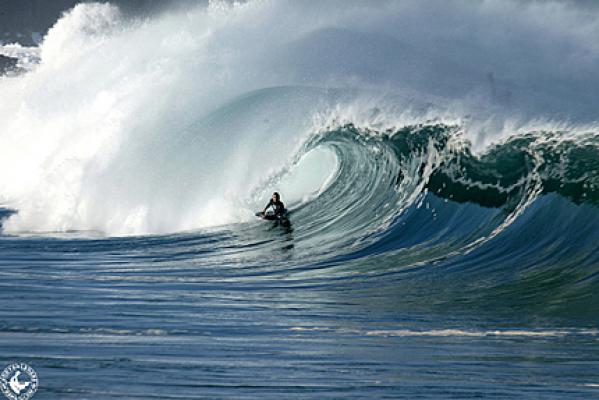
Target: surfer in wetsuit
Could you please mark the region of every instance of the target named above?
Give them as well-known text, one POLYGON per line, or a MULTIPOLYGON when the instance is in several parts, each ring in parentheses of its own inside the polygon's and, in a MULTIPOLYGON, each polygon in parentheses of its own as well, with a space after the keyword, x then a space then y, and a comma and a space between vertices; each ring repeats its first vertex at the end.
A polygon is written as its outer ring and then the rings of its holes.
POLYGON ((265 217, 267 209, 271 208, 272 209, 274 213, 274 217, 279 218, 283 217, 285 209, 284 205, 280 200, 280 196, 278 192, 274 192, 271 199, 262 212, 262 216, 265 217))

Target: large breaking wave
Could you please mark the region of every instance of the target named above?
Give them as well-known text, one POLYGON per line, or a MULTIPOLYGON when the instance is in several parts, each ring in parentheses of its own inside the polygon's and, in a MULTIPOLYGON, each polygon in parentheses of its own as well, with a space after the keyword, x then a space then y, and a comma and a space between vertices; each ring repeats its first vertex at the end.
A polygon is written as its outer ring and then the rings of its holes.
POLYGON ((61 398, 106 397, 168 398, 197 396, 328 397, 430 397, 540 394, 581 398, 595 390, 599 305, 599 129, 596 123, 599 84, 598 9, 573 2, 470 1, 306 2, 276 0, 187 6, 132 20, 112 5, 85 3, 64 14, 36 49, 0 45, 0 51, 21 58, 16 69, 0 80, 0 285, 5 305, 0 324, 4 357, 34 364, 49 386, 45 390, 61 398), (253 215, 277 189, 291 212, 287 223, 260 220, 253 215), (130 379, 131 371, 145 374, 139 385, 130 379))
MULTIPOLYGON (((594 218, 597 195, 596 95, 598 50, 593 40, 599 26, 597 15, 569 4, 500 2, 384 2, 375 4, 326 2, 308 7, 302 3, 259 1, 233 5, 222 2, 164 13, 145 19, 127 19, 109 4, 82 4, 65 14, 47 34, 39 49, 40 62, 26 73, 1 79, 0 130, 0 196, 5 207, 18 211, 4 222, 5 233, 99 231, 107 235, 168 233, 250 221, 272 189, 280 189, 299 222, 314 229, 305 237, 340 238, 365 246, 408 219, 422 206, 433 222, 445 206, 457 212, 449 224, 427 234, 460 237, 445 251, 471 251, 505 230, 541 199, 557 207, 581 207, 594 218), (464 226, 456 223, 476 206, 481 215, 468 217, 464 226)), ((393 240, 424 243, 414 231, 393 240)), ((417 226, 428 226, 429 220, 418 220, 417 226)))

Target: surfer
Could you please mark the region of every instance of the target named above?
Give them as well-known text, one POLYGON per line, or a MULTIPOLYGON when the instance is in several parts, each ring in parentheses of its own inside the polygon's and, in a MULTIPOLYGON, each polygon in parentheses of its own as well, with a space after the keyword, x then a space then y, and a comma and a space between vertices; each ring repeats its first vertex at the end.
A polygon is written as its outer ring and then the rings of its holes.
POLYGON ((266 212, 270 207, 273 211, 273 217, 280 218, 284 216, 285 210, 284 204, 280 200, 280 196, 278 192, 274 192, 269 202, 261 213, 264 219, 266 216, 266 212))

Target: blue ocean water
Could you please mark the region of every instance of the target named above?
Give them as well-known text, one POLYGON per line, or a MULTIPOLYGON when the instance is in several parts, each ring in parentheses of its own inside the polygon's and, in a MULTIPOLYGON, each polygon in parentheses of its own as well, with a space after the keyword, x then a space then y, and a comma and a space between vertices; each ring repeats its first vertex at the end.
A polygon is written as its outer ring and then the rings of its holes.
POLYGON ((597 54, 592 34, 599 31, 599 17, 576 3, 524 4, 513 2, 456 3, 420 2, 302 4, 282 1, 186 6, 140 18, 128 17, 109 4, 82 4, 65 14, 47 34, 38 48, 2 47, 21 57, 21 70, 0 78, 0 225, 0 366, 23 361, 38 371, 38 399, 472 398, 577 399, 599 397, 599 143, 596 132, 597 54), (276 189, 289 210, 289 224, 254 217, 276 189))
MULTIPOLYGON (((547 252, 512 243, 508 254, 506 240, 528 236, 537 227, 513 227, 466 255, 444 256, 444 250, 458 240, 389 246, 386 242, 418 229, 397 223, 369 245, 350 253, 306 246, 304 222, 312 212, 297 211, 292 230, 260 221, 206 232, 114 239, 47 238, 5 236, 1 239, 3 304, 1 352, 3 361, 22 360, 34 366, 40 377, 39 398, 281 398, 455 398, 484 397, 578 398, 595 396, 597 379, 596 278, 597 253, 592 241, 547 252)), ((584 206, 570 205, 555 197, 540 201, 531 213, 550 207, 575 215, 589 210, 584 206)), ((430 198, 438 214, 437 223, 446 224, 464 207, 430 198)), ((431 219, 429 211, 412 209, 409 218, 431 219)), ((554 250, 564 240, 556 236, 543 245, 554 250)), ((583 237, 596 229, 596 221, 582 221, 589 231, 578 233, 583 237)), ((492 220, 490 213, 480 209, 469 212, 492 220)), ((432 227, 419 229, 427 237, 432 227)))

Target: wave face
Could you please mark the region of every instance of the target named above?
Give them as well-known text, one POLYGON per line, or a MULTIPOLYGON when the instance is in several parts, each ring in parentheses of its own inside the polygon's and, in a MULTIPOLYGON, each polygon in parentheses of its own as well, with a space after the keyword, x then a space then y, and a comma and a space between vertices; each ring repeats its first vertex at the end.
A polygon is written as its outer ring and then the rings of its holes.
POLYGON ((335 178, 317 198, 299 208, 292 216, 298 226, 293 235, 312 244, 306 253, 328 256, 326 277, 375 280, 380 277, 393 288, 388 295, 394 297, 401 292, 401 303, 407 310, 431 307, 502 308, 572 318, 593 319, 596 312, 589 310, 597 304, 597 266, 599 260, 595 245, 599 236, 597 141, 594 134, 573 135, 562 132, 534 132, 509 138, 488 148, 484 153, 473 155, 460 127, 441 124, 420 124, 395 131, 376 132, 346 125, 324 133, 309 145, 329 147, 337 155, 338 169, 335 178))
MULTIPOLYGON (((594 271, 599 176, 597 127, 592 123, 599 94, 596 70, 599 54, 592 38, 599 29, 598 16, 572 4, 500 2, 462 3, 412 2, 344 5, 329 1, 309 8, 297 3, 265 1, 231 5, 225 2, 175 9, 144 19, 131 19, 109 4, 80 4, 64 15, 48 32, 39 48, 25 52, 27 72, 0 80, 0 88, 9 100, 0 103, 0 186, 5 234, 77 233, 83 235, 121 236, 191 232, 218 226, 255 226, 255 213, 275 189, 281 191, 292 214, 295 252, 317 262, 352 262, 390 266, 397 273, 417 266, 486 260, 469 274, 511 271, 533 287, 554 284, 574 298, 588 296, 595 284, 594 271), (505 253, 514 254, 518 267, 487 259, 493 253, 499 261, 505 253), (558 15, 554 21, 538 15, 558 15)), ((472 289, 474 298, 483 294, 491 299, 502 293, 499 276, 489 290, 472 289)), ((343 273, 359 273, 350 267, 343 273)))
MULTIPOLYGON (((557 286, 570 303, 586 298, 595 286, 599 172, 597 128, 593 124, 597 92, 585 88, 597 86, 595 69, 599 54, 585 34, 599 30, 598 19, 571 5, 500 2, 438 4, 423 2, 352 4, 338 11, 335 1, 308 8, 294 2, 254 2, 233 5, 217 2, 206 7, 169 11, 145 20, 126 18, 110 4, 80 4, 63 16, 47 34, 36 53, 40 58, 22 75, 2 78, 0 87, 11 101, 0 103, 0 116, 5 122, 0 133, 0 191, 4 205, 3 230, 10 235, 75 232, 82 235, 118 236, 196 232, 215 226, 255 227, 255 215, 273 190, 280 190, 292 215, 295 252, 315 262, 360 264, 337 274, 360 274, 365 265, 377 265, 377 274, 393 273, 397 277, 420 266, 482 263, 481 267, 461 268, 449 284, 440 276, 425 274, 428 284, 437 283, 456 296, 468 286, 457 277, 500 273, 487 290, 472 286, 471 298, 484 295, 490 301, 512 290, 499 284, 507 270, 531 287, 557 286), (559 22, 537 18, 550 12, 559 15, 559 22), (473 31, 482 32, 473 41, 463 42, 473 31), (502 31, 508 17, 512 33, 502 31), (513 254, 507 266, 502 254, 513 254), (460 60, 452 51, 460 46, 460 60)), ((409 287, 419 287, 415 277, 409 287)))

